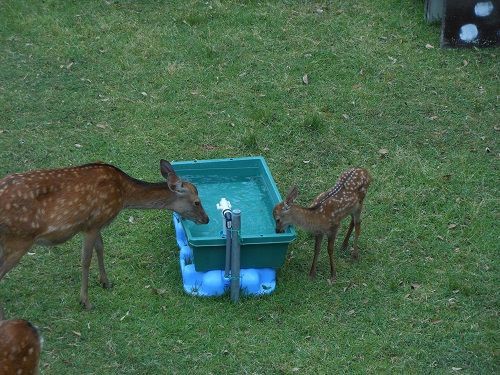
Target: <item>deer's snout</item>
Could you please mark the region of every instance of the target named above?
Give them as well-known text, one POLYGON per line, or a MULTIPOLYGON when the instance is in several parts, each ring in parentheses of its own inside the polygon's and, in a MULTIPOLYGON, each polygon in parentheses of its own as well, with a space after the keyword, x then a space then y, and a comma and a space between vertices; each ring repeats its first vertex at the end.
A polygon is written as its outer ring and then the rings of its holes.
POLYGON ((199 219, 199 224, 208 224, 209 222, 209 218, 207 214, 206 216, 206 212, 200 220, 199 219))
POLYGON ((275 228, 275 232, 278 233, 284 233, 285 231, 282 225, 281 225, 277 223, 275 228))

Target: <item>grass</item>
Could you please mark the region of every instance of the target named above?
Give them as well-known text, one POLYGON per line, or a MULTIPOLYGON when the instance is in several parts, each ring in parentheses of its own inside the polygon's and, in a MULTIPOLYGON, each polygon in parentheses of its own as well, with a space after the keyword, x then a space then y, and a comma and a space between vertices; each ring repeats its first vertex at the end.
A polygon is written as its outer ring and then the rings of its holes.
POLYGON ((499 328, 498 135, 499 62, 497 49, 439 49, 439 27, 423 21, 423 1, 367 0, 332 2, 280 1, 265 3, 250 1, 3 1, 0 6, 0 175, 27 170, 79 164, 97 160, 113 163, 137 178, 160 181, 158 159, 182 160, 264 155, 283 195, 294 183, 300 187, 299 201, 304 204, 334 184, 338 175, 353 164, 369 168, 375 179, 366 199, 361 240, 361 261, 355 264, 337 251, 338 283, 329 286, 326 250, 320 256, 318 280, 308 281, 307 273, 312 257, 313 237, 301 231, 289 250, 287 262, 278 273, 278 287, 271 296, 245 299, 233 305, 227 297, 211 299, 194 298, 183 294, 170 212, 124 211, 104 233, 106 265, 115 288, 108 291, 98 287, 96 262, 91 267, 90 299, 95 308, 86 313, 77 304, 80 284, 80 237, 54 248, 34 248, 1 283, 0 298, 9 317, 28 318, 41 328, 45 341, 41 362, 41 374, 246 373, 250 374, 383 373, 499 373, 499 328))

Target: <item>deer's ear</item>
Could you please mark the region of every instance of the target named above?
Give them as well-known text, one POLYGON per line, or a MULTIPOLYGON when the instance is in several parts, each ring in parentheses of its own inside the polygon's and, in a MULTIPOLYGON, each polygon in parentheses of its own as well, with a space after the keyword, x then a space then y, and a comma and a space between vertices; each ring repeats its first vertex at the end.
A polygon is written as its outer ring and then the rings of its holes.
POLYGON ((182 180, 181 180, 174 174, 170 174, 167 178, 168 187, 173 191, 179 193, 185 192, 184 191, 182 180))
POLYGON ((176 175, 175 174, 175 172, 171 164, 167 161, 163 159, 161 159, 160 162, 160 167, 161 173, 164 178, 168 180, 170 174, 176 175))
POLYGON ((285 206, 290 206, 294 201, 298 195, 298 190, 297 186, 294 186, 294 187, 290 189, 284 202, 285 204, 285 206))
POLYGON ((181 193, 183 190, 182 180, 177 176, 171 165, 168 161, 162 159, 160 162, 160 167, 162 176, 166 179, 170 190, 181 193))

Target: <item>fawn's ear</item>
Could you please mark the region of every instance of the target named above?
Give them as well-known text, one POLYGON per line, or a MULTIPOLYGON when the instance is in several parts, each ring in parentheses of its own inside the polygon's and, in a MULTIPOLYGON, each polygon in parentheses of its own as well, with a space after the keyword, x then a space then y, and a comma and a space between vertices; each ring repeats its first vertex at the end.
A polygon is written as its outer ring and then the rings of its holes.
POLYGON ((182 184, 182 180, 178 178, 171 164, 167 161, 162 159, 161 161, 160 159, 160 168, 162 176, 166 179, 170 190, 177 192, 181 192, 183 191, 182 184))
POLYGON ((297 186, 294 186, 294 187, 290 189, 284 202, 285 207, 288 209, 289 207, 294 201, 298 195, 298 190, 297 186))

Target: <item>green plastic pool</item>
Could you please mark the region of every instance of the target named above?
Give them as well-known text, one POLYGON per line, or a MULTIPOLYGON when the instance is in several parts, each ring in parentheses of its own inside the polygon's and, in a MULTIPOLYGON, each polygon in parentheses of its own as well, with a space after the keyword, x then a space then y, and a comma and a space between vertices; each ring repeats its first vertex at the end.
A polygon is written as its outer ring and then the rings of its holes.
POLYGON ((223 227, 223 219, 221 213, 216 207, 222 197, 230 201, 233 209, 241 209, 241 268, 278 268, 282 266, 285 260, 288 244, 294 240, 296 236, 294 229, 290 227, 285 233, 279 234, 275 233, 275 226, 272 211, 275 204, 281 201, 281 197, 267 165, 263 157, 247 157, 243 158, 219 159, 175 162, 172 164, 177 174, 197 186, 202 203, 210 219, 210 223, 206 225, 197 225, 190 221, 182 220, 182 224, 186 233, 188 242, 193 251, 195 270, 203 272, 211 270, 224 269, 225 257, 225 238, 222 231, 223 227))

